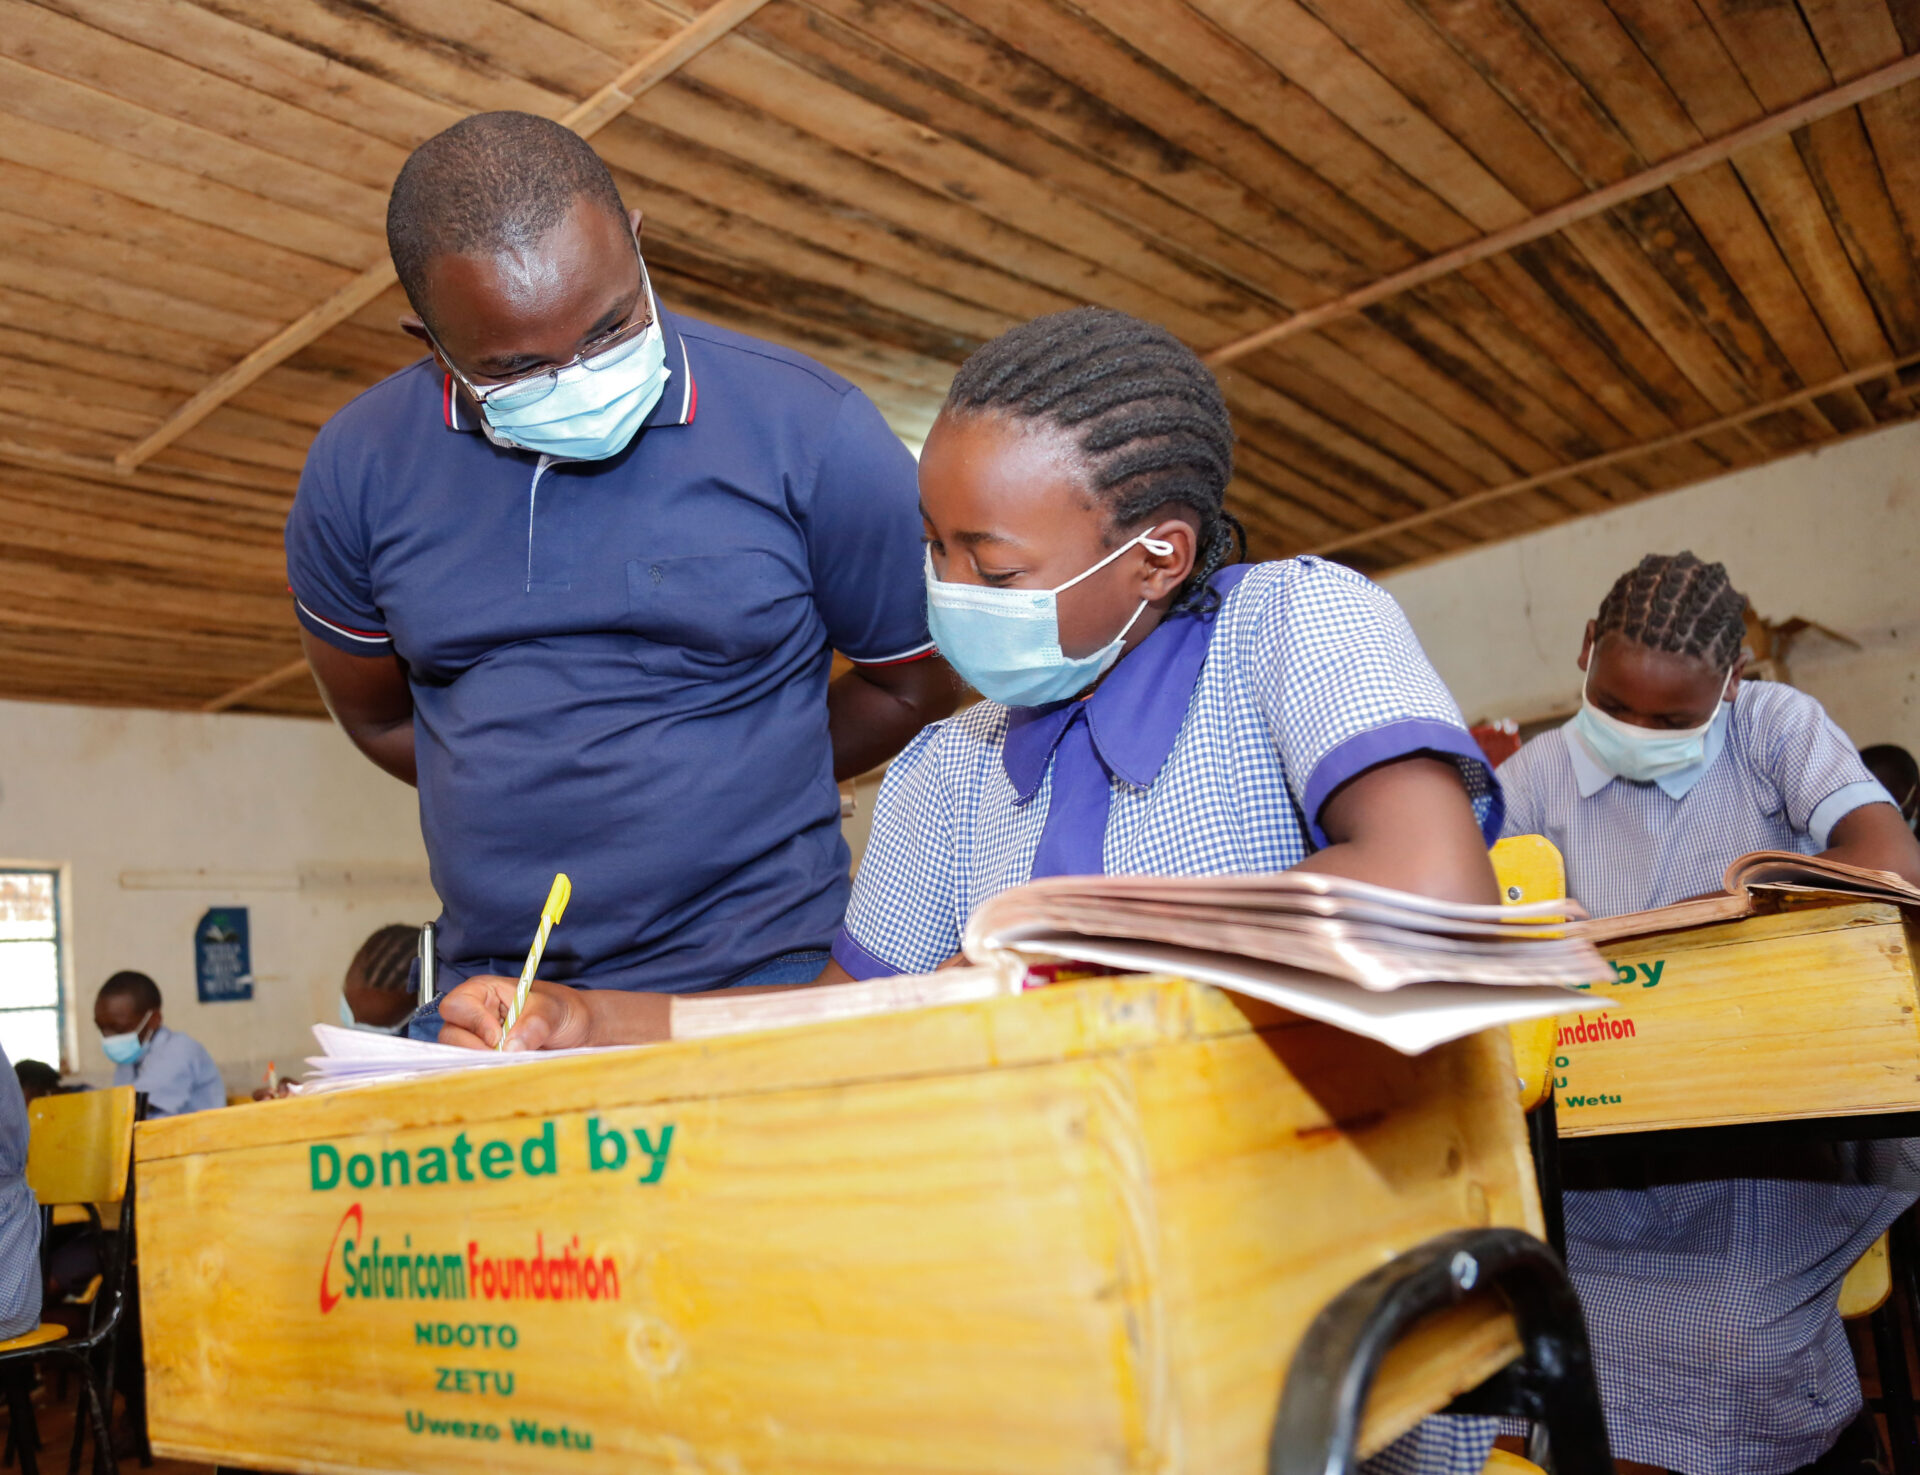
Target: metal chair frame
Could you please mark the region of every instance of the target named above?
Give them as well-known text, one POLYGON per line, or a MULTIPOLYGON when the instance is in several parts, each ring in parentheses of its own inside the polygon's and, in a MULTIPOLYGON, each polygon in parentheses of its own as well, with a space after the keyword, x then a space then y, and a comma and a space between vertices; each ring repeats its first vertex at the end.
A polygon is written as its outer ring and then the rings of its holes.
MULTIPOLYGON (((94 1469, 102 1475, 117 1472, 109 1426, 113 1401, 117 1339, 129 1297, 128 1276, 133 1256, 135 1178, 130 1153, 127 1178, 121 1199, 117 1231, 110 1244, 102 1244, 103 1288, 88 1307, 88 1325, 83 1335, 0 1353, 0 1378, 8 1382, 12 1446, 20 1459, 22 1475, 38 1475, 38 1438, 26 1373, 33 1362, 50 1359, 67 1363, 78 1376, 81 1390, 67 1475, 77 1475, 85 1438, 90 1431, 94 1442, 94 1469)), ((133 1119, 136 1124, 145 1118, 147 1100, 144 1092, 135 1096, 133 1119)), ((42 1207, 43 1248, 52 1208, 42 1207)), ((101 1228, 96 1210, 90 1216, 96 1231, 101 1228)))

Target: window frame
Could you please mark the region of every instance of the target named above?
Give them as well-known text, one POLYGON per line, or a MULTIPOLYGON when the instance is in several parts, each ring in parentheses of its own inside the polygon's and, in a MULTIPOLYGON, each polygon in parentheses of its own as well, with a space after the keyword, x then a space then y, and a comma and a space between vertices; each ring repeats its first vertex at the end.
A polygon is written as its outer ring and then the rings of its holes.
MULTIPOLYGON (((59 864, 0 860, 0 876, 23 875, 49 877, 52 885, 56 998, 54 1004, 60 1060, 51 1063, 63 1076, 73 1072, 77 1059, 77 1039, 68 1003, 70 992, 70 951, 67 942, 69 928, 68 901, 70 878, 69 867, 59 864)), ((0 1004, 0 1014, 15 1012, 37 1012, 49 1006, 32 1005, 13 1008, 0 1004)))

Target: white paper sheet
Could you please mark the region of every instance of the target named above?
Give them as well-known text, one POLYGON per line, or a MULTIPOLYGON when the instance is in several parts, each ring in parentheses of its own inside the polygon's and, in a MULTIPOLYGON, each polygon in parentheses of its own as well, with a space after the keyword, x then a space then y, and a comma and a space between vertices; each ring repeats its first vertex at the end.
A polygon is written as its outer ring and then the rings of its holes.
POLYGON ((1416 983, 1382 993, 1319 975, 1223 953, 1202 953, 1188 948, 1141 942, 1120 942, 1064 935, 1022 938, 1018 954, 1080 961, 1133 970, 1176 974, 1261 999, 1313 1019, 1380 1042, 1408 1056, 1483 1030, 1523 1020, 1612 1006, 1614 999, 1558 986, 1499 986, 1447 983, 1416 983))

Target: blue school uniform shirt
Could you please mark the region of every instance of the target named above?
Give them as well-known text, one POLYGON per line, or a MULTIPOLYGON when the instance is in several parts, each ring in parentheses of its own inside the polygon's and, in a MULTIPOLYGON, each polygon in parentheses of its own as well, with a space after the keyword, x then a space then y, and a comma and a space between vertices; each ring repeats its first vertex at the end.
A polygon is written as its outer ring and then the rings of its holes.
MULTIPOLYGON (((1646 1187, 1566 1192, 1568 1264, 1586 1314, 1615 1457, 1697 1475, 1785 1475, 1823 1454, 1862 1407, 1857 1375, 1835 1303, 1843 1273, 1916 1196, 1920 1158, 1911 1144, 1885 1141, 1782 1156, 1779 1177, 1683 1180, 1646 1187)), ((1728 863, 1753 849, 1820 852, 1838 821, 1864 804, 1891 801, 1814 698, 1778 683, 1743 682, 1695 772, 1650 784, 1617 779, 1598 765, 1569 725, 1536 737, 1499 770, 1508 803, 1506 834, 1544 834, 1566 860, 1569 893, 1596 917, 1649 909, 1719 889, 1728 863)))
POLYGON ((1488 837, 1499 834, 1502 799, 1483 757, 1398 606, 1384 590, 1345 566, 1304 558, 1224 569, 1211 579, 1219 608, 1170 616, 1116 666, 1089 699, 1021 709, 985 701, 921 733, 889 767, 835 957, 855 978, 930 970, 957 952, 967 916, 983 901, 1038 874, 1080 873, 1201 875, 1284 870, 1327 843, 1318 818, 1326 797, 1348 780, 1379 763, 1425 751, 1455 762, 1488 837))
POLYGON ((155 1030, 141 1059, 131 1065, 116 1065, 112 1085, 131 1085, 148 1096, 148 1118, 168 1117, 224 1106, 227 1098, 223 1080, 210 1054, 198 1041, 163 1026, 155 1030))
MULTIPOLYGON (((1169 617, 1121 661, 1087 700, 1019 710, 985 701, 919 735, 889 767, 835 957, 856 978, 930 970, 957 952, 967 915, 983 900, 1038 873, 1223 874, 1287 869, 1327 842, 1318 815, 1331 792, 1367 768, 1416 753, 1437 754, 1457 764, 1489 842, 1500 830, 1499 786, 1397 604, 1384 590, 1342 565, 1305 558, 1222 570, 1210 580, 1219 608, 1169 617)), ((1479 1475, 1493 1441, 1492 1419, 1429 1419, 1366 1465, 1368 1475, 1479 1475)))

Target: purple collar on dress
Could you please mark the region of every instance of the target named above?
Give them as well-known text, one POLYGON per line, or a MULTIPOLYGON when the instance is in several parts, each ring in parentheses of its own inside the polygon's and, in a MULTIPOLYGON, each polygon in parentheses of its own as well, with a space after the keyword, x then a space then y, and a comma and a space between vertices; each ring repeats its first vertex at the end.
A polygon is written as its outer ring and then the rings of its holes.
MULTIPOLYGON (((1076 711, 1083 709, 1099 760, 1110 773, 1137 787, 1150 786, 1163 766, 1180 731, 1216 625, 1217 610, 1212 613, 1183 612, 1170 616, 1115 666, 1091 697, 1034 708, 1010 708, 1002 761, 1022 804, 1032 800, 1076 711)), ((1253 565, 1237 564, 1216 571, 1208 586, 1223 600, 1253 565)))

